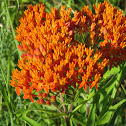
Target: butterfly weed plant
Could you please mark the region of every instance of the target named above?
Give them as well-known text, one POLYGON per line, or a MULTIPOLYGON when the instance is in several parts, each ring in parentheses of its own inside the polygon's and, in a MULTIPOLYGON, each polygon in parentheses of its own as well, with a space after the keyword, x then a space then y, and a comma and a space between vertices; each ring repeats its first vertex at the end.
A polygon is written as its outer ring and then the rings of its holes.
MULTIPOLYGON (((49 13, 45 11, 45 6, 42 2, 37 5, 28 5, 28 8, 24 12, 19 25, 16 29, 17 34, 15 38, 20 44, 16 47, 22 52, 20 61, 18 59, 18 66, 12 73, 10 84, 15 90, 18 96, 21 95, 26 102, 30 100, 31 107, 27 109, 21 109, 13 113, 19 120, 23 120, 30 125, 37 126, 45 125, 40 118, 53 120, 55 117, 56 123, 51 125, 61 124, 64 126, 85 125, 89 126, 98 125, 107 125, 114 124, 115 120, 115 114, 119 108, 126 102, 126 99, 122 99, 117 103, 113 104, 114 99, 120 82, 125 76, 126 67, 125 63, 126 57, 126 16, 124 16, 122 11, 111 5, 108 0, 93 6, 94 13, 85 5, 80 12, 76 10, 72 15, 72 9, 62 6, 58 9, 52 7, 49 13), (35 113, 39 112, 40 120, 34 120, 34 115, 32 118, 28 117, 28 113, 35 113), (100 107, 100 110, 96 109, 100 107)), ((122 85, 124 92, 126 92, 124 86, 122 85)))

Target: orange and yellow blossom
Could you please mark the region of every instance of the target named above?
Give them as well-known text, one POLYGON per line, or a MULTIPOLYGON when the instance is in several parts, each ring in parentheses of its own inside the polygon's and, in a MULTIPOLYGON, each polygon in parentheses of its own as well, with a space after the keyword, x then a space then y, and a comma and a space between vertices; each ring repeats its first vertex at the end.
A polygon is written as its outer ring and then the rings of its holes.
MULTIPOLYGON (((125 32, 124 25, 119 26, 122 31, 121 31, 115 26, 110 36, 108 31, 108 27, 110 27, 107 20, 113 21, 110 15, 110 19, 104 19, 107 11, 107 7, 110 6, 108 2, 103 3, 98 5, 99 11, 95 6, 95 15, 87 8, 89 7, 84 7, 80 13, 76 11, 72 20, 70 16, 71 10, 69 7, 66 11, 65 6, 62 6, 60 12, 56 9, 52 8, 50 13, 45 12, 45 8, 44 4, 39 4, 39 8, 36 4, 35 6, 29 5, 27 10, 24 13, 20 21, 20 25, 17 29, 17 34, 16 39, 22 43, 18 46, 19 50, 23 52, 21 56, 21 60, 18 61, 18 66, 21 70, 15 69, 12 73, 12 79, 10 83, 15 89, 17 95, 20 95, 21 89, 24 94, 24 99, 28 98, 33 102, 34 97, 38 97, 37 103, 41 104, 45 103, 49 105, 51 104, 48 98, 50 98, 50 92, 57 94, 61 92, 65 93, 65 90, 69 90, 69 86, 73 84, 75 88, 78 82, 80 88, 84 87, 86 91, 86 86, 94 87, 98 90, 98 83, 100 79, 104 73, 104 68, 109 64, 114 66, 116 61, 118 65, 119 60, 125 60, 125 51, 119 52, 125 48, 125 34, 122 34, 125 32), (75 36, 76 33, 82 36, 90 33, 90 36, 86 40, 84 45, 75 36), (114 41, 118 38, 112 40, 111 36, 117 36, 115 32, 120 33, 122 39, 117 43, 112 45, 113 41, 114 41), (96 47, 98 43, 101 49, 93 49, 90 47, 96 47), (119 57, 115 55, 119 54, 120 56, 120 52, 123 55, 119 57), (46 100, 44 96, 43 98, 45 92, 47 93, 46 100), (107 44, 111 48, 105 48, 107 44), (104 20, 107 22, 104 27, 104 20), (99 14, 103 10, 103 15, 99 14), (107 41, 109 37, 111 41, 107 41), (114 45, 118 44, 118 48, 114 45), (104 31, 100 32, 102 28, 104 31), (108 55, 111 53, 112 57, 108 55), (102 61, 99 60, 102 59, 102 61)), ((52 101, 55 101, 55 96, 53 95, 52 101)), ((124 17, 121 17, 125 24, 124 17)))
POLYGON ((85 45, 88 47, 92 46, 93 48, 98 47, 99 47, 99 50, 102 54, 102 59, 106 58, 109 59, 110 63, 110 70, 112 66, 112 65, 117 66, 121 61, 126 59, 126 20, 126 16, 123 16, 123 12, 110 4, 109 1, 104 1, 104 3, 98 3, 98 7, 97 8, 95 4, 94 7, 95 12, 94 14, 89 10, 87 6, 86 6, 79 12, 76 11, 73 17, 71 23, 72 21, 73 26, 75 26, 74 30, 82 36, 86 37, 86 40, 85 45), (90 37, 88 37, 87 33, 89 33, 90 37))

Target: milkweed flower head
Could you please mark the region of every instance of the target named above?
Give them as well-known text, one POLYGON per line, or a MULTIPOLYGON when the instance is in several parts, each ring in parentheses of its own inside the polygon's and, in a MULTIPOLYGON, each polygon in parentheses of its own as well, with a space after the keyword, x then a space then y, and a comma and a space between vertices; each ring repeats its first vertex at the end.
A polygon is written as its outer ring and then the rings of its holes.
POLYGON ((126 59, 126 20, 126 16, 123 16, 123 12, 110 4, 109 1, 102 3, 104 4, 98 3, 98 7, 97 8, 95 4, 94 7, 93 5, 95 13, 93 14, 91 10, 89 10, 88 6, 86 6, 79 12, 76 11, 72 20, 73 23, 75 27, 76 32, 80 34, 82 35, 80 36, 86 36, 88 32, 89 34, 89 38, 88 36, 86 37, 87 41, 86 40, 85 44, 87 47, 92 46, 93 48, 97 47, 99 48, 98 51, 102 53, 102 59, 106 58, 109 59, 110 68, 111 70, 112 65, 117 66, 121 61, 126 59))
POLYGON ((98 9, 94 5, 95 13, 94 15, 88 8, 89 7, 85 7, 79 12, 75 11, 73 19, 70 15, 72 10, 69 7, 66 11, 65 6, 61 6, 60 13, 58 9, 52 8, 50 13, 45 12, 45 8, 44 4, 34 5, 35 6, 29 5, 27 11, 26 9, 20 21, 20 24, 16 31, 17 33, 16 39, 21 43, 17 48, 24 53, 21 56, 21 60, 18 61, 18 66, 20 70, 16 69, 12 72, 12 79, 10 83, 15 89, 18 96, 22 90, 24 95, 23 98, 25 99, 29 99, 34 103, 34 96, 37 100, 37 104, 44 104, 49 105, 56 100, 56 95, 60 92, 66 93, 65 92, 72 84, 75 88, 78 82, 78 88, 82 88, 83 86, 86 91, 86 86, 94 87, 98 90, 98 83, 100 79, 104 73, 104 69, 108 64, 113 65, 118 64, 120 60, 124 60, 126 58, 126 54, 124 49, 126 45, 125 40, 125 17, 123 17, 122 12, 115 9, 107 2, 102 3, 104 4, 98 4, 98 9), (88 34, 90 35, 86 41, 79 40, 75 34, 79 34, 82 38, 88 34), (109 8, 113 8, 113 19, 109 13, 109 8), (97 47, 98 44, 101 49, 93 49, 93 47, 97 47), (121 16, 119 21, 116 21, 117 16, 121 16), (117 23, 118 27, 114 24, 117 23), (118 39, 116 38, 119 33, 118 39), (106 16, 109 15, 109 18, 106 16))

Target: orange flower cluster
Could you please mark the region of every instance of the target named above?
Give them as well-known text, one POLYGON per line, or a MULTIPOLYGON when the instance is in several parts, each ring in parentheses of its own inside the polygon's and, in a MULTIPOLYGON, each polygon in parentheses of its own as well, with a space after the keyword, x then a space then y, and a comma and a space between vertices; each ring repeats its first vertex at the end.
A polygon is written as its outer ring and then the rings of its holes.
POLYGON ((98 48, 99 52, 103 53, 102 54, 102 59, 106 58, 109 59, 110 68, 111 70, 112 65, 117 66, 121 61, 126 59, 126 51, 125 46, 126 48, 126 16, 123 16, 123 12, 110 4, 109 1, 104 1, 104 3, 103 4, 99 3, 97 8, 95 4, 94 6, 94 10, 95 12, 93 15, 92 11, 89 10, 88 7, 85 7, 79 12, 76 11, 72 20, 72 22, 74 22, 75 29, 77 33, 78 33, 82 36, 86 36, 86 42, 84 38, 83 40, 88 48, 90 46, 92 46, 94 48, 98 48), (87 34, 87 33, 90 33, 88 37, 87 34))
POLYGON ((34 102, 33 98, 36 97, 38 98, 37 103, 42 104, 46 102, 47 105, 49 105, 56 100, 56 95, 60 92, 65 93, 65 90, 69 90, 69 86, 74 85, 75 88, 78 82, 80 88, 84 87, 86 91, 86 86, 90 86, 90 88, 96 87, 98 90, 98 83, 100 79, 104 73, 104 69, 108 64, 113 65, 119 64, 120 61, 126 59, 126 54, 125 50, 126 44, 125 40, 126 38, 126 29, 125 31, 126 24, 125 17, 123 17, 122 12, 111 6, 107 1, 102 4, 98 4, 98 9, 94 5, 95 13, 94 15, 88 8, 89 7, 85 7, 79 12, 75 11, 73 19, 70 17, 71 11, 69 7, 66 11, 65 6, 61 6, 60 14, 56 8, 52 8, 50 13, 45 12, 45 8, 44 4, 39 4, 39 8, 36 4, 35 6, 29 5, 27 10, 24 13, 20 21, 20 25, 17 29, 17 34, 16 39, 22 44, 18 45, 18 49, 23 52, 17 66, 21 69, 20 70, 16 69, 12 72, 12 79, 10 83, 15 88, 17 95, 20 95, 20 91, 22 90, 24 99, 29 99, 34 102), (51 100, 50 102, 49 97, 51 100), (112 10, 112 12, 109 11, 112 10))

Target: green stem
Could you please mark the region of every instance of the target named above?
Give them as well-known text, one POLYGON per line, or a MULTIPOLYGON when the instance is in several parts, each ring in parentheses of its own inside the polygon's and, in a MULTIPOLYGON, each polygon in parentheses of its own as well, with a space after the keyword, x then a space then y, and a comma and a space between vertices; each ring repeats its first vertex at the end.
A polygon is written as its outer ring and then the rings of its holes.
MULTIPOLYGON (((61 102, 63 103, 64 102, 63 98, 62 93, 58 93, 60 94, 61 102)), ((64 104, 63 105, 64 113, 66 113, 66 108, 64 104)))
MULTIPOLYGON (((70 126, 70 122, 69 117, 65 116, 65 119, 67 126, 70 126)), ((61 92, 59 93, 60 95, 61 101, 63 104, 64 100, 61 92)), ((64 104, 63 105, 64 113, 66 113, 66 108, 64 104)))
POLYGON ((73 105, 72 103, 68 111, 68 113, 70 113, 72 109, 73 105))
MULTIPOLYGON (((87 117, 88 117, 90 109, 88 102, 86 105, 86 113, 87 117)), ((86 86, 86 92, 89 96, 89 86, 86 86)))

